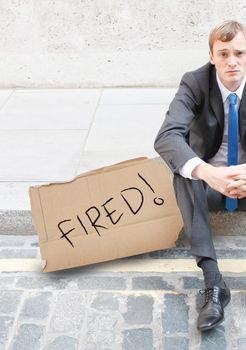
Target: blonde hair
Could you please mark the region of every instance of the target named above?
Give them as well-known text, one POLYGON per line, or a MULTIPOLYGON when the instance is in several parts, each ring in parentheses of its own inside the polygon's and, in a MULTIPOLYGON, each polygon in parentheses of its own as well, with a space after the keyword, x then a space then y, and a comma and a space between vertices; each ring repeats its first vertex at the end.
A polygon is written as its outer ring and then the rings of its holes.
POLYGON ((239 33, 237 32, 242 32, 246 39, 246 29, 245 25, 239 22, 231 20, 227 20, 217 26, 210 32, 209 39, 209 48, 212 53, 213 47, 213 45, 216 40, 219 40, 225 42, 230 41, 239 33))

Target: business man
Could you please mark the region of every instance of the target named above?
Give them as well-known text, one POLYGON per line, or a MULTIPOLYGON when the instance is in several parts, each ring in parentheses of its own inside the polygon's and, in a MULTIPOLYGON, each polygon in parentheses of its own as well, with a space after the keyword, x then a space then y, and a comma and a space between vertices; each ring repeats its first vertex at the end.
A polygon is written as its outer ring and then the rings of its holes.
POLYGON ((178 205, 183 218, 185 231, 190 242, 192 254, 196 257, 197 264, 203 271, 205 283, 205 302, 199 313, 197 328, 202 332, 215 327, 224 320, 224 307, 230 302, 230 290, 226 285, 218 268, 217 260, 208 219, 208 210, 246 210, 246 91, 245 87, 246 57, 246 26, 236 21, 226 21, 212 30, 209 37, 209 52, 210 62, 197 70, 184 74, 176 94, 170 105, 164 122, 155 141, 155 149, 171 168, 174 174, 174 187, 178 205))

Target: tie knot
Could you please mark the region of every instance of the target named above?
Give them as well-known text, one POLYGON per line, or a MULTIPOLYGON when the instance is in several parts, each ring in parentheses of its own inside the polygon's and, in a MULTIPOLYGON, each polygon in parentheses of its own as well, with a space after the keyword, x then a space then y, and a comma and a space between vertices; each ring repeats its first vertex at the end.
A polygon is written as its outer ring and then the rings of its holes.
POLYGON ((237 95, 235 93, 231 93, 228 97, 228 99, 231 105, 232 103, 233 105, 236 104, 237 100, 237 95))

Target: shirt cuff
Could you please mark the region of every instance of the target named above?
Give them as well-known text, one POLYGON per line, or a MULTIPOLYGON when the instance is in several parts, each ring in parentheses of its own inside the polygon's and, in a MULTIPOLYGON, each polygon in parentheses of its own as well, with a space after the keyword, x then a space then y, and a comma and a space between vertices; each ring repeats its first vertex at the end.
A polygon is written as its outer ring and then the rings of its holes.
POLYGON ((188 178, 193 180, 197 180, 197 178, 191 176, 192 172, 195 168, 196 167, 201 164, 205 162, 204 161, 198 157, 194 157, 186 162, 179 170, 180 175, 184 177, 184 178, 188 178))

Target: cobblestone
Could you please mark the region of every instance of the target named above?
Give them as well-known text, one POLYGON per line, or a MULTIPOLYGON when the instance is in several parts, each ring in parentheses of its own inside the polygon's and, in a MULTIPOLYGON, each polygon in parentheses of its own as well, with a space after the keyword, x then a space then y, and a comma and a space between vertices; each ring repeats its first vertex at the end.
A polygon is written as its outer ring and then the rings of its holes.
POLYGON ((184 277, 183 280, 183 285, 184 289, 203 289, 204 287, 204 282, 202 278, 192 277, 184 277))
POLYGON ((19 328, 16 336, 13 343, 12 350, 25 350, 29 349, 36 350, 41 350, 41 339, 44 334, 44 328, 45 327, 34 324, 21 324, 19 328))
POLYGON ((178 337, 165 337, 164 340, 164 344, 163 349, 168 350, 189 350, 189 339, 184 337, 176 336, 178 337))
POLYGON ((118 314, 116 318, 111 314, 101 314, 91 310, 88 314, 87 319, 87 324, 85 336, 85 349, 88 350, 100 349, 104 350, 109 349, 116 349, 119 345, 117 337, 118 331, 118 326, 120 319, 118 314))
POLYGON ((7 342, 9 338, 9 332, 13 326, 14 318, 9 316, 0 316, 0 349, 4 349, 7 342))
POLYGON ((13 287, 15 283, 15 277, 5 277, 1 276, 0 281, 0 290, 11 288, 13 288, 13 287))
POLYGON ((119 290, 126 289, 126 280, 120 277, 99 277, 101 276, 95 277, 87 277, 81 276, 78 280, 78 285, 79 289, 87 289, 85 290, 92 289, 102 289, 115 290, 119 290))
POLYGON ((246 290, 246 277, 227 277, 226 280, 227 283, 231 290, 232 289, 246 290))
POLYGON ((246 291, 242 291, 244 292, 239 292, 234 294, 231 303, 231 308, 232 316, 234 320, 235 327, 239 330, 239 334, 241 334, 241 336, 245 336, 246 322, 246 315, 245 317, 246 311, 246 291))
POLYGON ((84 296, 80 294, 76 293, 65 293, 67 294, 62 294, 58 296, 56 301, 53 315, 51 323, 51 332, 64 333, 72 331, 79 330, 83 323, 85 311, 85 303, 86 301, 84 296))
POLYGON ((97 296, 96 296, 91 305, 91 307, 100 311, 109 311, 118 310, 119 308, 119 302, 116 295, 112 295, 111 293, 106 293, 108 294, 100 294, 97 296))
POLYGON ((53 341, 48 344, 47 349, 48 350, 77 350, 78 348, 78 340, 70 336, 60 336, 56 338, 53 341))
POLYGON ((173 290, 174 288, 175 287, 171 285, 165 281, 164 281, 162 277, 154 276, 152 277, 136 277, 132 279, 132 288, 136 290, 173 290))
POLYGON ((163 329, 165 333, 183 332, 188 332, 188 318, 189 320, 188 311, 189 309, 187 303, 187 299, 186 295, 165 295, 165 309, 162 315, 162 321, 163 329))
POLYGON ((49 299, 52 295, 53 294, 49 292, 45 292, 43 293, 39 293, 36 295, 32 295, 28 297, 25 301, 20 317, 25 318, 40 319, 48 318, 50 306, 49 299))
POLYGON ((225 331, 223 326, 220 326, 210 331, 202 333, 202 340, 200 348, 200 350, 223 350, 227 349, 227 343, 225 337, 225 331))
POLYGON ((34 275, 36 276, 25 276, 17 278, 16 286, 25 289, 65 289, 68 283, 68 281, 67 280, 63 278, 59 278, 59 275, 56 276, 51 274, 49 275, 45 275, 45 276, 38 274, 34 275))
POLYGON ((123 315, 125 320, 127 324, 149 324, 152 322, 153 316, 152 318, 153 310, 153 297, 147 296, 129 296, 127 300, 127 312, 123 315))
MULTIPOLYGON (((224 280, 225 280, 227 284, 230 289, 245 290, 246 288, 246 277, 238 275, 240 276, 236 277, 224 276, 224 280)), ((204 283, 202 278, 192 277, 188 277, 188 276, 183 278, 183 285, 184 289, 203 289, 204 287, 204 283)))
POLYGON ((124 331, 123 350, 152 350, 153 348, 153 337, 152 330, 150 329, 140 328, 138 329, 133 329, 124 331))
POLYGON ((0 291, 0 314, 14 314, 16 311, 20 302, 20 299, 22 295, 22 292, 14 290, 10 290, 6 291, 0 291))

